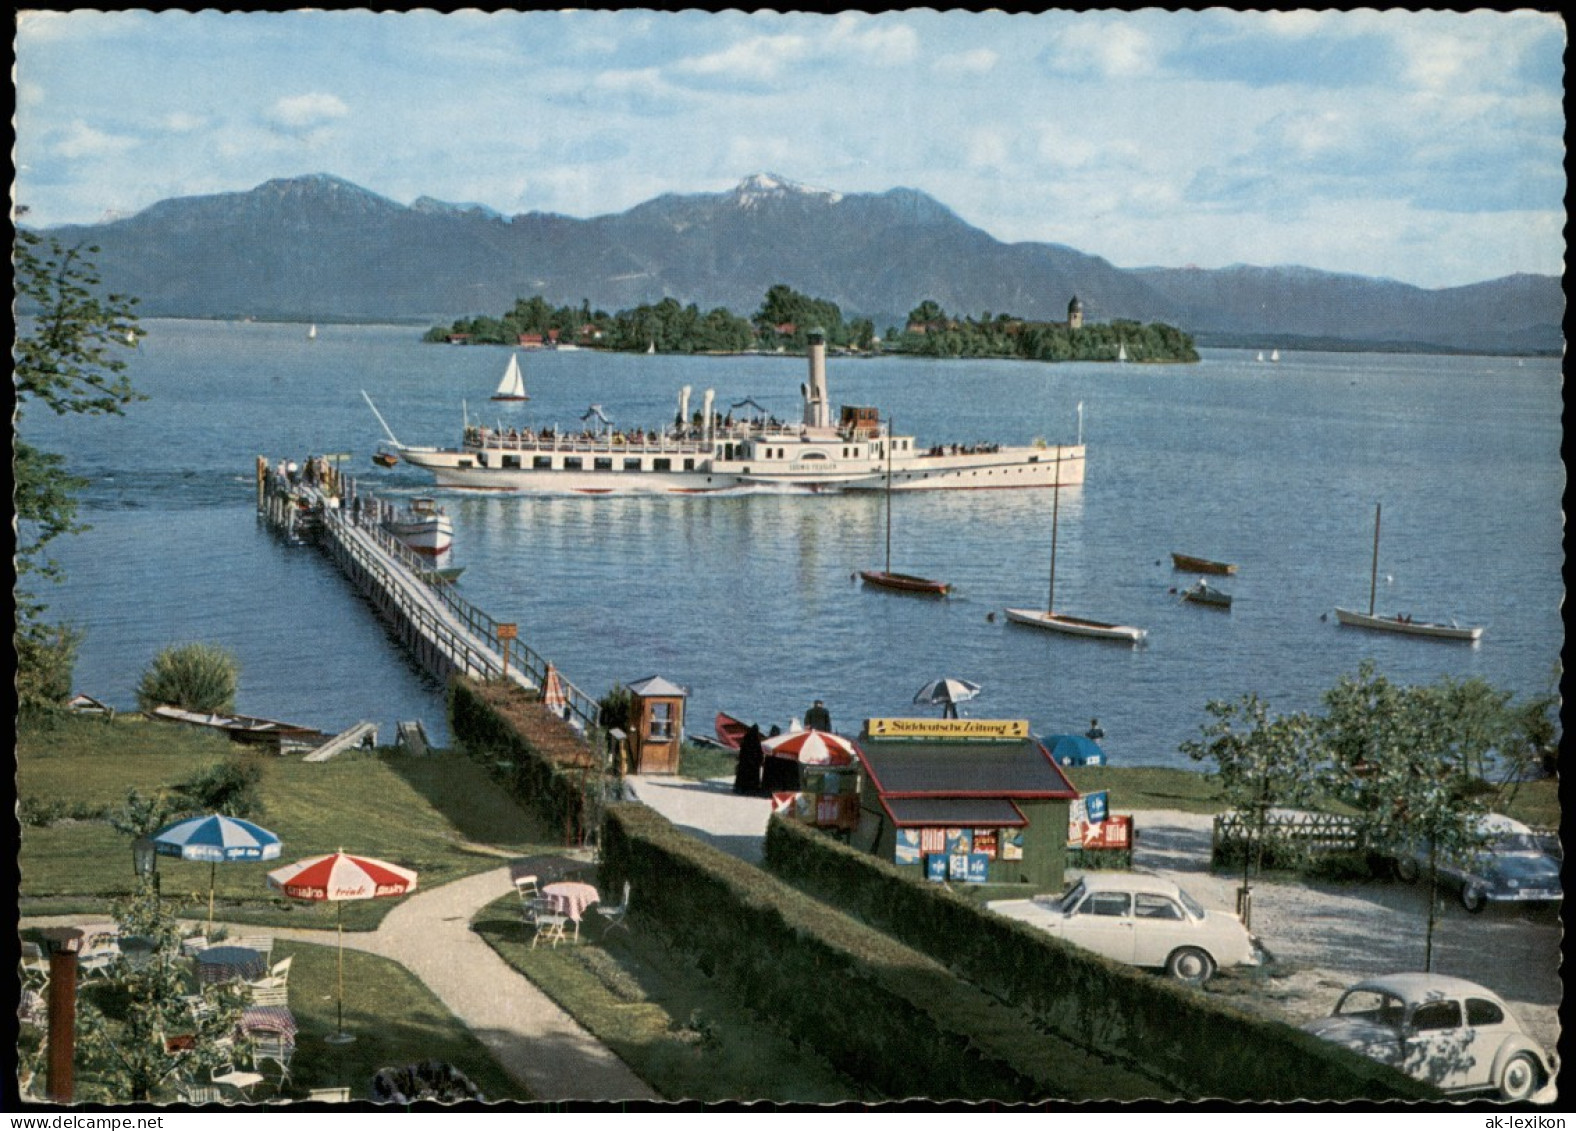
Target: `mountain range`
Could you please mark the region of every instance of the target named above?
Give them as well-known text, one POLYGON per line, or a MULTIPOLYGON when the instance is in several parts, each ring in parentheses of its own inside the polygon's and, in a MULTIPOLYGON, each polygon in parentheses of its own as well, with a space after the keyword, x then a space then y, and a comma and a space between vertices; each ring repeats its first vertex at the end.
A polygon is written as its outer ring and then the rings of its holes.
POLYGON ((1293 267, 1123 268, 1065 245, 1034 242, 1006 243, 967 223, 935 198, 909 188, 851 195, 809 188, 775 176, 757 173, 725 193, 666 194, 619 213, 583 219, 537 211, 508 217, 482 205, 445 203, 425 196, 406 206, 329 174, 271 180, 249 191, 167 199, 124 219, 48 230, 64 242, 95 244, 105 286, 139 296, 143 316, 341 321, 446 322, 460 316, 501 313, 523 296, 614 311, 668 298, 753 315, 768 288, 777 283, 838 304, 846 317, 870 316, 881 334, 926 298, 955 314, 1006 313, 1037 320, 1061 320, 1076 294, 1089 322, 1122 318, 1173 323, 1205 344, 1367 346, 1495 352, 1558 352, 1562 345, 1563 291, 1556 276, 1516 275, 1461 287, 1430 290, 1391 280, 1293 267))

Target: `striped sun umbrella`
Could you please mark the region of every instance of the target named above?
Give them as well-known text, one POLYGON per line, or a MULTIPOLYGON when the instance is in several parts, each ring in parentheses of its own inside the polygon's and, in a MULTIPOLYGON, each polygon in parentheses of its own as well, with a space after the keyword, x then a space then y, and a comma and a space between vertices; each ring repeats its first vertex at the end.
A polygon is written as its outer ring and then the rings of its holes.
POLYGON ((556 714, 562 714, 568 703, 568 698, 561 679, 556 668, 552 663, 548 663, 542 689, 542 703, 556 714))
POLYGON ((854 759, 854 748, 849 740, 835 734, 811 728, 772 737, 763 741, 763 750, 769 756, 790 759, 806 765, 850 765, 854 759))
POLYGON ((210 889, 208 929, 211 934, 214 915, 215 871, 218 862, 267 860, 276 858, 281 854, 282 842, 276 834, 249 821, 221 814, 213 814, 182 820, 159 831, 150 838, 157 853, 189 860, 210 862, 210 889))
POLYGON ((335 902, 338 937, 338 1030, 329 1040, 334 1043, 347 1043, 355 1038, 343 1029, 343 934, 341 908, 345 901, 404 895, 416 889, 418 873, 377 859, 349 855, 340 850, 333 854, 303 860, 268 873, 269 886, 294 899, 335 902))

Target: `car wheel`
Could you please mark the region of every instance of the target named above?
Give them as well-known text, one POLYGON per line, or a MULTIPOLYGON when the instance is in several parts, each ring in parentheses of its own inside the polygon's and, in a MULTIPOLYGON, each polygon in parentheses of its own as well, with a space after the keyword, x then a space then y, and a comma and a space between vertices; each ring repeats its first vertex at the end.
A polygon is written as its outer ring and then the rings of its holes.
POLYGON ((1397 879, 1408 884, 1415 883, 1419 877, 1419 866, 1415 860, 1403 857, 1395 860, 1393 864, 1393 870, 1397 879))
POLYGON ((1188 984, 1199 985, 1206 983, 1215 972, 1215 961, 1205 952, 1193 947, 1185 947, 1174 952, 1167 961, 1166 970, 1171 977, 1188 984))
POLYGON ((1484 909, 1488 901, 1485 890, 1478 884, 1468 883, 1462 887, 1460 897, 1461 904, 1470 913, 1479 913, 1484 909))
POLYGON ((1530 1054, 1523 1053, 1510 1058, 1501 1069, 1498 1080, 1498 1089, 1501 1099, 1510 1102, 1526 1100, 1536 1092, 1542 1075, 1530 1054))

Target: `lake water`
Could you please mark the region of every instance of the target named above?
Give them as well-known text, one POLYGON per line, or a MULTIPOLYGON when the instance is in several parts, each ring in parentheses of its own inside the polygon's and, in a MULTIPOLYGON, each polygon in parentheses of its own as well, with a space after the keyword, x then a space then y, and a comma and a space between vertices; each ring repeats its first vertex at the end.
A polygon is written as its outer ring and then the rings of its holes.
MULTIPOLYGON (((893 501, 893 569, 951 580, 957 595, 944 601, 865 590, 851 575, 884 564, 883 497, 804 495, 632 498, 442 493, 455 524, 462 593, 498 619, 518 621, 522 638, 591 696, 655 673, 690 689, 688 730, 707 734, 715 711, 782 725, 820 696, 848 734, 867 716, 937 713, 911 704, 915 690, 939 675, 961 676, 985 688, 966 715, 1029 718, 1038 734, 1080 732, 1098 715, 1113 763, 1188 765, 1177 744, 1198 735, 1206 701, 1257 691, 1277 710, 1317 709, 1322 692, 1368 657, 1401 683, 1480 676, 1522 698, 1548 690, 1562 645, 1561 376, 1559 360, 1311 353, 1260 364, 1249 351, 1208 350, 1198 366, 830 359, 832 401, 878 406, 922 444, 1076 439, 1082 402, 1088 481, 1060 495, 1056 609, 1149 629, 1142 647, 1068 638, 1004 623, 1004 606, 1045 607, 1049 578, 1052 493, 1041 490, 902 494, 893 501), (1383 502, 1378 611, 1486 626, 1477 647, 1374 634, 1335 625, 1333 607, 1367 608, 1375 502, 1383 502), (1195 579, 1171 570, 1170 551, 1238 562, 1230 613, 1178 603, 1174 590, 1195 579)), ((719 411, 750 396, 782 419, 798 418, 802 357, 689 358, 568 352, 522 354, 531 402, 502 408, 488 402, 509 351, 424 345, 412 327, 325 326, 308 342, 304 326, 150 321, 129 373, 148 400, 111 419, 27 417, 24 429, 90 481, 81 515, 94 529, 56 544, 69 580, 43 593, 56 615, 86 628, 76 687, 127 709, 143 666, 163 646, 200 638, 232 648, 243 665, 238 710, 337 730, 356 722, 420 718, 443 740, 443 690, 413 666, 339 574, 315 550, 284 547, 254 520, 253 460, 345 451, 364 489, 398 496, 432 491, 421 472, 376 470, 368 458, 382 434, 359 392, 365 389, 404 442, 455 443, 465 402, 474 421, 571 427, 594 402, 619 426, 659 426, 675 415, 679 387, 716 388, 719 411)))

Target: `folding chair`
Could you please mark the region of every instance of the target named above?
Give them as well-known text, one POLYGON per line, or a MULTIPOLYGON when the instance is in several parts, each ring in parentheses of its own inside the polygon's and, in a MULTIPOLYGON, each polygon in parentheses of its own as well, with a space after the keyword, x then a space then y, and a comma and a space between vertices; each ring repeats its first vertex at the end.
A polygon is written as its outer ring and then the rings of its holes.
POLYGON ((21 958, 22 980, 25 987, 41 990, 48 986, 50 971, 50 964, 37 943, 25 941, 21 945, 21 958))
POLYGON ((538 886, 538 878, 533 874, 516 878, 513 882, 516 890, 523 902, 528 904, 541 898, 538 886))
POLYGON ((186 1085, 181 1090, 181 1097, 184 1103, 194 1106, 209 1104, 215 1104, 224 1102, 222 1094, 218 1087, 206 1085, 186 1085))
POLYGON ((525 914, 527 920, 535 929, 531 946, 533 950, 545 937, 555 948, 558 943, 567 939, 566 929, 569 920, 567 916, 558 912, 545 900, 536 900, 527 906, 525 914))
POLYGON ((253 1067, 259 1074, 263 1074, 263 1061, 268 1060, 273 1061, 280 1071, 277 1087, 281 1092, 290 1078, 290 1065, 294 1050, 294 1044, 288 1041, 282 1034, 266 1031, 255 1031, 252 1036, 252 1059, 253 1067))
POLYGON ((597 905, 598 915, 605 921, 604 933, 616 927, 621 927, 628 930, 627 917, 630 905, 631 885, 629 881, 624 882, 622 894, 622 901, 618 905, 610 906, 597 905))
POLYGON ((251 1005, 262 1006, 288 1006, 288 989, 285 985, 265 984, 249 984, 250 999, 251 1005))
POLYGON ((232 1087, 244 1098, 249 1099, 249 1090, 264 1080, 263 1074, 257 1072, 238 1069, 232 1061, 214 1066, 211 1072, 211 1082, 216 1085, 232 1087))

